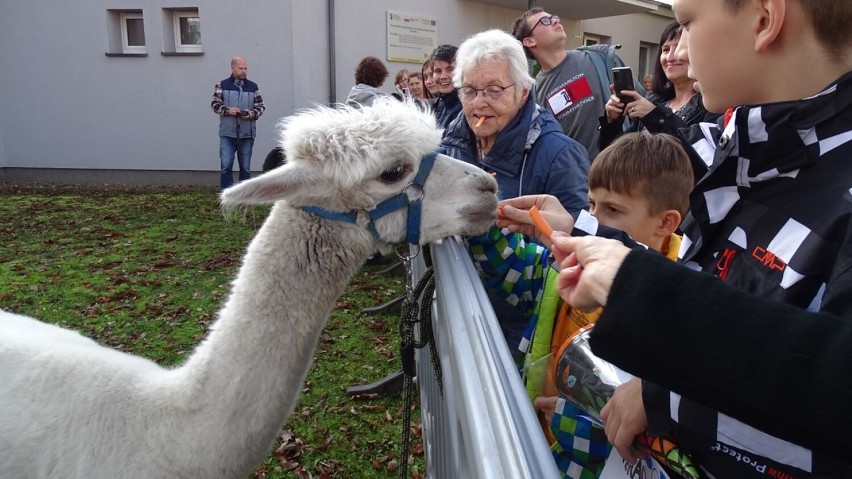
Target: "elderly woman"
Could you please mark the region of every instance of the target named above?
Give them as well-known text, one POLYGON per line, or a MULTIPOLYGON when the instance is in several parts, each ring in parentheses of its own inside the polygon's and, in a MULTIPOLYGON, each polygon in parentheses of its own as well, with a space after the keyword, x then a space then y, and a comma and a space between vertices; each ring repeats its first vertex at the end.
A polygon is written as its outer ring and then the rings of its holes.
POLYGON ((586 149, 563 133, 559 124, 549 112, 537 105, 530 93, 534 80, 527 71, 527 62, 521 44, 509 34, 499 30, 489 30, 470 37, 461 45, 457 53, 453 81, 462 103, 462 112, 449 124, 442 143, 442 151, 450 156, 475 164, 488 171, 495 173, 503 198, 510 198, 527 194, 546 193, 557 197, 568 211, 575 215, 587 206, 587 177, 589 162, 586 149))
MULTIPOLYGON (((557 197, 565 208, 575 214, 587 207, 589 161, 586 148, 565 135, 552 114, 538 106, 530 92, 534 82, 527 70, 527 61, 520 42, 501 30, 491 30, 474 35, 461 44, 457 52, 453 81, 462 104, 462 111, 450 122, 442 141, 441 152, 476 165, 495 174, 503 199, 528 194, 549 194, 557 197)), ((490 298, 508 346, 513 353, 519 354, 519 347, 529 321, 518 309, 508 304, 495 293, 490 293, 490 298)))

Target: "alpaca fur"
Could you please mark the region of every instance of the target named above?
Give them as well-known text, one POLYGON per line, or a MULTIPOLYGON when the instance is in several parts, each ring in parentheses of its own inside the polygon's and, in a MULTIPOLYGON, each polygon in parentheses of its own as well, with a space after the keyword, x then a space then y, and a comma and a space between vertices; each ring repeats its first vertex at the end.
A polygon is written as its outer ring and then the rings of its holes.
MULTIPOLYGON (((389 100, 361 110, 317 108, 283 120, 281 142, 288 160, 287 164, 224 191, 221 198, 224 208, 251 204, 274 203, 268 218, 249 245, 238 274, 210 332, 182 366, 168 370, 147 359, 105 348, 78 333, 0 310, 0 478, 245 478, 262 461, 297 401, 321 331, 346 284, 368 256, 382 246, 404 241, 407 215, 404 209, 376 221, 380 242, 365 227, 367 210, 400 191, 413 179, 422 156, 437 148, 440 136, 432 116, 411 105, 389 100), (359 210, 358 225, 317 217, 296 208, 307 204, 335 211, 359 210)), ((479 234, 493 225, 496 215, 496 183, 490 175, 465 163, 440 155, 424 186, 422 244, 453 234, 479 234)))

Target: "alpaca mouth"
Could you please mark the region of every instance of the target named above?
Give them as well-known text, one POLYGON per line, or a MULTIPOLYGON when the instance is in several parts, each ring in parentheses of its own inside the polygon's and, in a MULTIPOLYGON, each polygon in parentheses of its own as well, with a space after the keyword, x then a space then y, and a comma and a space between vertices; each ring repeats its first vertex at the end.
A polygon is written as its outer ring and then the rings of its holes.
POLYGON ((467 219, 471 224, 471 226, 482 224, 486 224, 489 227, 496 222, 497 216, 497 201, 495 196, 493 201, 483 203, 469 206, 463 207, 458 210, 458 214, 462 217, 467 219))

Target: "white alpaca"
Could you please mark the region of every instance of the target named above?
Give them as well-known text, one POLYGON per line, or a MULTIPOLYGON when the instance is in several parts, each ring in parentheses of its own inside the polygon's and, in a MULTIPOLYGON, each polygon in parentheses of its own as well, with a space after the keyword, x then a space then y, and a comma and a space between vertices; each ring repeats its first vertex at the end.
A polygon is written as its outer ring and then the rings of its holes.
MULTIPOLYGON (((270 214, 248 248, 230 294, 208 336, 181 367, 169 370, 145 359, 100 346, 78 333, 0 310, 0 478, 245 478, 261 462, 297 401, 321 331, 346 283, 373 251, 406 240, 406 207, 374 221, 375 232, 368 229, 369 212, 384 200, 403 191, 414 200, 421 195, 417 187, 407 187, 417 173, 422 157, 437 147, 440 137, 433 117, 407 104, 387 100, 362 110, 317 108, 283 120, 283 144, 289 161, 286 165, 226 190, 221 196, 224 207, 275 202, 270 214), (357 212, 356 224, 307 213, 301 206, 317 206, 333 212, 357 212)), ((473 166, 439 155, 423 188, 421 244, 454 234, 478 234, 493 224, 496 214, 495 179, 473 166)))

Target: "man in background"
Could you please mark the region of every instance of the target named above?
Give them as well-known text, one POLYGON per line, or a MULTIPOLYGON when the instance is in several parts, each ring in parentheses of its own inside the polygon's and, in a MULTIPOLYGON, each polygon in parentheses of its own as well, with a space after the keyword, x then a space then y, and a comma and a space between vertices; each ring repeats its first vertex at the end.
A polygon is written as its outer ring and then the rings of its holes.
POLYGON ((251 170, 250 165, 254 140, 256 135, 255 121, 266 111, 257 84, 247 79, 247 61, 241 57, 234 57, 231 61, 232 75, 215 85, 211 108, 220 118, 219 127, 220 149, 220 187, 223 191, 234 183, 232 170, 235 154, 239 165, 239 181, 251 179, 251 170))
POLYGON ((589 160, 593 161, 599 152, 598 141, 598 119, 602 114, 611 92, 602 89, 594 63, 585 52, 565 49, 567 36, 558 16, 551 15, 540 8, 532 8, 515 20, 512 32, 513 36, 521 42, 528 58, 535 59, 542 67, 536 78, 536 99, 537 103, 550 110, 560 123, 565 134, 586 147, 589 154, 589 160))

